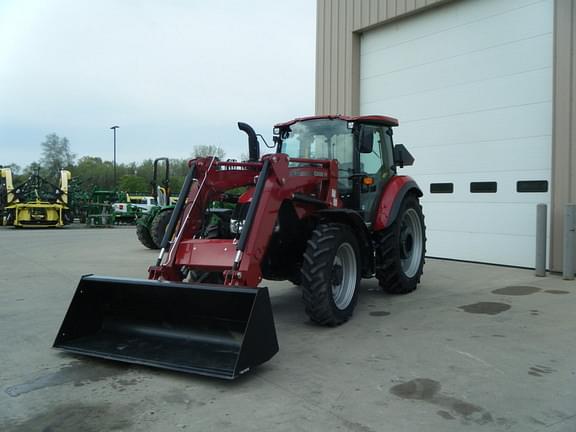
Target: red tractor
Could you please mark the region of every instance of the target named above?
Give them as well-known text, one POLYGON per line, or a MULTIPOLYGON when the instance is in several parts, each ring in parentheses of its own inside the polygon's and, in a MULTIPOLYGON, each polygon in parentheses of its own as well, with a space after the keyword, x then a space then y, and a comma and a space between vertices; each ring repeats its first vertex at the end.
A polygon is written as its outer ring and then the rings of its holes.
POLYGON ((403 145, 392 145, 392 128, 398 125, 397 119, 381 116, 320 116, 297 119, 274 126, 274 140, 278 152, 259 157, 258 137, 249 125, 238 123, 249 139, 250 160, 246 162, 222 161, 212 157, 194 159, 164 237, 159 258, 149 269, 149 280, 112 278, 90 275, 82 277, 54 344, 57 348, 88 355, 231 379, 270 359, 279 350, 267 287, 258 287, 262 280, 290 280, 302 287, 305 309, 312 322, 336 327, 351 318, 357 301, 361 279, 375 276, 385 292, 402 295, 415 290, 422 274, 425 250, 425 226, 419 198, 423 194, 411 177, 397 175, 397 168, 412 164, 413 158, 403 145), (210 206, 215 201, 235 202, 233 209, 210 206), (232 194, 243 187, 241 195, 232 194))

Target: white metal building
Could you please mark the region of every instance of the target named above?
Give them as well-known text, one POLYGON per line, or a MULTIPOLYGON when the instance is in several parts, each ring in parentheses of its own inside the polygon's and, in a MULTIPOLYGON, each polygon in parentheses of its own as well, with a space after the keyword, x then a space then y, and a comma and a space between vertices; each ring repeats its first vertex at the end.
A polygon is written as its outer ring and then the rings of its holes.
POLYGON ((534 267, 536 204, 547 203, 550 209, 550 268, 560 271, 562 243, 562 211, 565 204, 576 201, 576 152, 574 138, 576 131, 576 58, 574 54, 576 27, 576 2, 572 0, 387 0, 318 0, 316 114, 384 114, 399 118, 401 126, 395 130, 395 143, 404 143, 416 158, 415 165, 402 171, 416 179, 424 193, 423 202, 428 228, 428 256, 529 267, 534 267))

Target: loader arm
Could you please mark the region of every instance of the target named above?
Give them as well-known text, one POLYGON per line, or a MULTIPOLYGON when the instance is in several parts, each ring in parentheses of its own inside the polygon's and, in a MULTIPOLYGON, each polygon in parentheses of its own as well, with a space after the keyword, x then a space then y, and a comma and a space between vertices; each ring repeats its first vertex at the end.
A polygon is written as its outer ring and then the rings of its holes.
POLYGON ((309 197, 330 207, 339 207, 341 203, 337 196, 337 163, 333 161, 302 159, 290 160, 301 166, 289 167, 288 155, 282 154, 265 155, 259 163, 216 162, 211 158, 194 160, 197 180, 191 188, 180 218, 180 223, 160 265, 150 267, 150 279, 181 280, 182 275, 177 269, 184 267, 196 270, 224 273, 225 285, 256 287, 262 280, 261 265, 276 223, 280 207, 285 200, 292 200, 296 195, 309 197), (256 183, 240 239, 201 239, 196 235, 201 228, 203 215, 208 204, 227 190, 242 186, 253 185, 256 183))
POLYGON ((295 194, 304 192, 304 196, 313 191, 318 195, 315 199, 324 203, 329 207, 339 205, 338 201, 329 199, 333 190, 336 195, 335 189, 337 180, 335 166, 336 162, 330 161, 314 161, 302 159, 302 163, 314 162, 314 166, 308 167, 289 168, 289 160, 287 155, 283 154, 263 156, 264 164, 269 163, 269 168, 262 187, 262 192, 259 197, 257 187, 250 206, 254 208, 253 220, 249 220, 251 215, 249 211, 244 227, 248 226, 245 245, 239 244, 238 251, 242 253, 235 257, 237 271, 227 271, 226 283, 231 285, 250 286, 257 286, 262 280, 261 264, 265 254, 278 218, 278 213, 282 204, 286 200, 292 200, 295 194))

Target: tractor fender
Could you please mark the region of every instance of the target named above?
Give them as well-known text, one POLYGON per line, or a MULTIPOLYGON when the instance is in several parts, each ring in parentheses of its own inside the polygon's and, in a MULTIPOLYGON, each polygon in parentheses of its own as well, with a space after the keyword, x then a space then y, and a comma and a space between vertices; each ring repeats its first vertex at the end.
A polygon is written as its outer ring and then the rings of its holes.
POLYGON ((385 186, 381 196, 374 222, 373 229, 375 231, 381 230, 390 226, 395 220, 398 215, 402 202, 406 195, 410 193, 414 193, 420 198, 423 194, 415 180, 408 176, 394 176, 385 186))
POLYGON ((361 255, 362 277, 370 277, 374 274, 373 246, 370 232, 361 216, 355 211, 350 209, 336 208, 318 210, 314 213, 314 217, 320 222, 331 222, 345 224, 351 227, 357 235, 361 255))

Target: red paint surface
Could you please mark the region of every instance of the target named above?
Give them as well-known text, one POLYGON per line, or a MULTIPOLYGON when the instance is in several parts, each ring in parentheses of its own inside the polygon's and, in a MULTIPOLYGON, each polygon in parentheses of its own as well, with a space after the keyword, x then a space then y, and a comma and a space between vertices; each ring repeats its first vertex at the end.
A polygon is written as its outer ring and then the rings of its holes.
MULTIPOLYGON (((301 167, 289 168, 287 154, 270 154, 262 157, 262 162, 245 163, 212 161, 212 158, 195 159, 197 182, 194 183, 187 198, 176 234, 162 264, 149 268, 149 279, 182 280, 182 275, 179 269, 184 266, 194 269, 209 271, 222 271, 226 276, 226 285, 257 286, 261 280, 261 262, 263 258, 277 219, 278 212, 283 201, 292 198, 294 193, 307 194, 325 202, 328 207, 341 206, 341 201, 332 199, 332 191, 337 188, 337 162, 299 158, 298 162, 313 163, 314 167, 301 167), (230 277, 236 254, 236 245, 233 240, 217 239, 195 239, 201 227, 205 208, 212 201, 217 200, 228 190, 242 186, 254 187, 254 178, 259 175, 264 160, 270 160, 270 169, 255 216, 252 228, 248 237, 242 259, 234 277, 230 277)), ((295 203, 296 211, 299 217, 305 218, 315 211, 314 206, 295 203)), ((243 201, 253 194, 248 192, 243 201)))
POLYGON ((273 127, 278 127, 280 128, 292 125, 296 123, 310 120, 327 119, 338 119, 346 121, 352 121, 354 122, 359 121, 365 123, 372 123, 381 124, 386 126, 390 126, 394 127, 399 125, 398 119, 392 117, 376 115, 358 116, 330 115, 325 115, 323 116, 310 116, 297 118, 287 122, 277 124, 273 127))
POLYGON ((398 197, 399 193, 406 184, 414 181, 410 176, 394 176, 389 181, 384 188, 374 224, 373 229, 376 231, 386 228, 390 222, 390 215, 393 206, 398 197))

